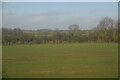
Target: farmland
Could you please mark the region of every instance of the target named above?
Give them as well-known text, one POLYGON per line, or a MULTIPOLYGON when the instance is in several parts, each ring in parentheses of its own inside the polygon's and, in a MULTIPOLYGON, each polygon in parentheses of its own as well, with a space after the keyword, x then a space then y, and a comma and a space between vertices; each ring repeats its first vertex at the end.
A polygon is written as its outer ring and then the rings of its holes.
POLYGON ((118 44, 116 43, 67 43, 63 44, 35 44, 19 45, 15 45, 3 46, 3 77, 6 78, 109 78, 116 78, 118 73, 118 44))

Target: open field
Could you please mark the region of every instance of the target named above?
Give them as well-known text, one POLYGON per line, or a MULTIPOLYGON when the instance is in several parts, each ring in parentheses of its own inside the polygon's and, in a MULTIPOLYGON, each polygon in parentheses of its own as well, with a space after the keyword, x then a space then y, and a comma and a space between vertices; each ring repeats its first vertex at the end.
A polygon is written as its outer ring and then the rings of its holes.
POLYGON ((3 46, 3 77, 6 78, 36 78, 34 77, 41 78, 102 78, 109 78, 107 77, 113 78, 117 77, 118 71, 118 44, 116 43, 70 43, 68 44, 49 44, 31 45, 21 45, 7 46, 3 46))

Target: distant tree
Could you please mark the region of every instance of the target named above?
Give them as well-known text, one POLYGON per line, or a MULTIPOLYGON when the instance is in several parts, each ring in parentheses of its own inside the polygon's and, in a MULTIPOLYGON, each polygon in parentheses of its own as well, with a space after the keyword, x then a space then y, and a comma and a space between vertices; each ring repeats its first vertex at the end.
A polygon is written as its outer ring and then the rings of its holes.
POLYGON ((118 25, 118 21, 114 21, 114 24, 112 32, 112 41, 117 42, 118 42, 118 38, 119 36, 118 33, 119 35, 118 31, 119 33, 118 25))
POLYGON ((68 25, 69 33, 69 37, 70 41, 75 42, 73 41, 77 41, 75 40, 79 41, 79 36, 80 38, 79 32, 80 34, 80 29, 78 28, 80 28, 78 24, 73 24, 69 26, 68 25))
POLYGON ((98 29, 103 30, 108 30, 113 29, 113 25, 114 21, 109 17, 106 17, 102 19, 98 25, 98 29))
POLYGON ((111 36, 113 28, 113 20, 109 17, 105 17, 105 18, 101 20, 97 27, 99 31, 99 40, 100 38, 102 42, 103 41, 107 42, 111 41, 111 37, 113 36, 111 36))
POLYGON ((74 31, 79 30, 79 25, 75 24, 70 25, 68 28, 70 29, 68 30, 73 30, 74 31))

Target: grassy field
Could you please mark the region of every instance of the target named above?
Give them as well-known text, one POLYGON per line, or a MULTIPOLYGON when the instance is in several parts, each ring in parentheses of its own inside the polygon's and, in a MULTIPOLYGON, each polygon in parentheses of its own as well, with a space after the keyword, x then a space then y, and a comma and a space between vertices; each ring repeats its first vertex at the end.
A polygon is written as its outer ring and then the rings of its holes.
POLYGON ((41 78, 108 78, 108 77, 112 78, 116 78, 118 73, 118 44, 116 43, 72 43, 68 44, 49 44, 31 45, 21 45, 7 46, 3 46, 3 77, 6 78, 36 78, 34 77, 41 78))

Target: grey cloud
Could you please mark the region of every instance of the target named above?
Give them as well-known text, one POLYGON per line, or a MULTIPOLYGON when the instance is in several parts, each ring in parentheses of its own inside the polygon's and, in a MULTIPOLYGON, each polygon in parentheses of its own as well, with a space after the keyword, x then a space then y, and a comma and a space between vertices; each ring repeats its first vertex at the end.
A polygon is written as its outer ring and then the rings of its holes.
POLYGON ((15 13, 11 12, 3 12, 3 16, 10 16, 14 15, 15 17, 15 13))
POLYGON ((65 15, 72 14, 70 12, 64 11, 49 11, 47 12, 41 12, 40 15, 43 16, 56 16, 65 15))
POLYGON ((8 5, 8 3, 4 2, 2 4, 2 8, 15 8, 15 6, 13 5, 8 5))
POLYGON ((88 12, 91 13, 96 13, 97 11, 97 9, 92 9, 88 12))
POLYGON ((2 8, 8 8, 8 5, 6 3, 2 3, 2 8))

